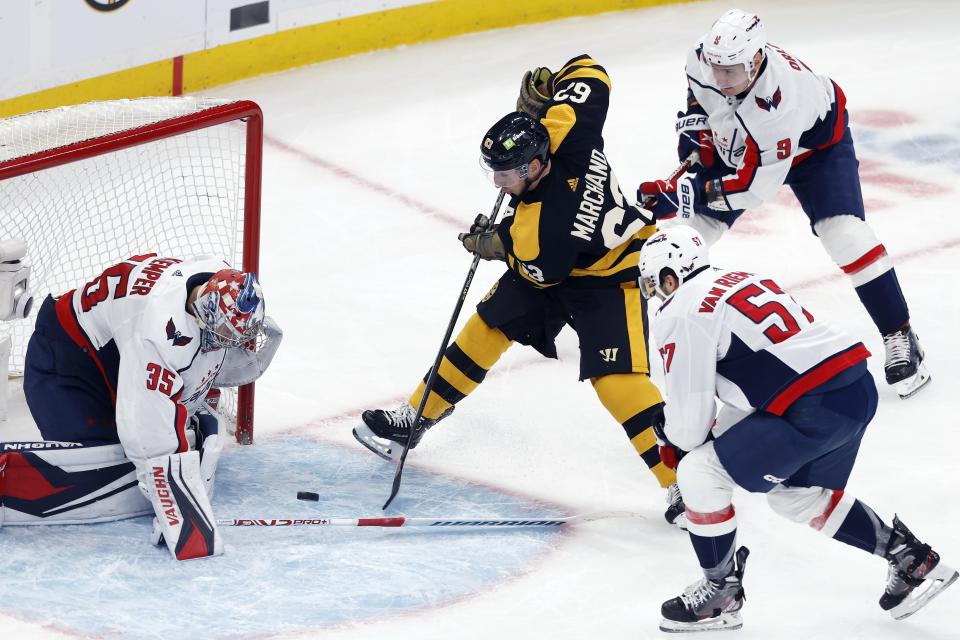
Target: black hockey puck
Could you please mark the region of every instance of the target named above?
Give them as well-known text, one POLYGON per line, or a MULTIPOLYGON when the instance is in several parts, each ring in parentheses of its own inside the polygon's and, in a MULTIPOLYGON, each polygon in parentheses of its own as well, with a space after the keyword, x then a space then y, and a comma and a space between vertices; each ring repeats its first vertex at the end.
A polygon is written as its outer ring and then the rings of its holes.
POLYGON ((297 499, 301 500, 314 501, 319 501, 319 494, 313 492, 303 491, 299 491, 297 494, 297 499))

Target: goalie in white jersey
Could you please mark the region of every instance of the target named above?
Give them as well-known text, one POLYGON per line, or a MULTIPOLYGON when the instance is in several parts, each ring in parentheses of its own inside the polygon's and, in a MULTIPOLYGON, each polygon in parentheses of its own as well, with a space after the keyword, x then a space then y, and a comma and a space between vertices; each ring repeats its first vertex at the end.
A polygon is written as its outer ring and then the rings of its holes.
POLYGON ((133 507, 112 505, 108 500, 137 484, 156 514, 154 542, 164 539, 171 553, 179 560, 222 554, 222 542, 212 514, 209 495, 225 432, 218 413, 204 402, 215 388, 246 384, 258 378, 270 363, 283 334, 265 313, 263 295, 255 273, 238 273, 221 260, 210 258, 190 260, 147 254, 128 258, 74 291, 44 300, 26 353, 24 390, 31 413, 45 441, 85 446, 62 453, 59 463, 65 464, 73 455, 76 478, 69 480, 72 471, 33 454, 19 453, 8 473, 6 507, 28 523, 97 521, 130 515, 133 507), (93 485, 85 501, 72 496, 62 504, 54 503, 68 485, 100 481, 90 477, 84 456, 103 456, 102 451, 119 443, 126 459, 113 465, 118 483, 126 465, 132 464, 136 481, 107 492, 93 485), (13 474, 15 466, 32 466, 29 474, 13 474))
POLYGON ((817 74, 795 56, 767 41, 764 25, 756 15, 735 9, 725 12, 689 53, 685 67, 688 84, 687 110, 678 114, 679 153, 682 159, 697 150, 700 162, 695 174, 674 182, 652 181, 641 184, 639 197, 657 197, 651 208, 657 218, 677 216, 685 223, 695 227, 711 245, 745 212, 774 197, 784 183, 792 189, 827 253, 850 279, 860 299, 883 337, 886 352, 885 371, 887 380, 903 398, 911 396, 929 381, 922 350, 911 328, 909 310, 884 245, 866 222, 855 151, 848 123, 847 100, 840 86, 828 77, 817 74))
POLYGON ((865 362, 870 354, 862 343, 812 315, 769 278, 741 271, 710 268, 705 240, 692 227, 677 225, 653 235, 640 252, 641 285, 646 296, 658 295, 663 301, 650 323, 663 361, 666 399, 664 424, 656 425, 663 463, 677 468, 679 486, 685 501, 688 531, 705 576, 678 597, 663 603, 663 631, 691 631, 740 627, 739 611, 744 601, 742 580, 747 548, 736 549, 736 516, 731 500, 734 486, 767 494, 770 507, 788 519, 807 524, 837 540, 885 558, 889 563, 888 581, 879 605, 898 619, 909 616, 957 578, 957 572, 939 562, 939 556, 919 540, 895 517, 890 527, 868 506, 843 492, 865 430, 877 408, 877 390, 865 362), (715 396, 724 404, 717 415, 715 396))

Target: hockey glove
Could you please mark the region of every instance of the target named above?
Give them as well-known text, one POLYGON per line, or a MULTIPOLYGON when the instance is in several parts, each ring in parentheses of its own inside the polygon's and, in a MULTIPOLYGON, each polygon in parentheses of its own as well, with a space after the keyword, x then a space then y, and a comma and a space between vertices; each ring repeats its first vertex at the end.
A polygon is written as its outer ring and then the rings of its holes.
POLYGON ((477 215, 469 229, 469 233, 479 233, 490 230, 494 225, 491 224, 489 217, 482 213, 477 215))
POLYGON ((505 260, 505 249, 497 231, 497 225, 491 225, 489 218, 480 213, 471 226, 469 232, 459 234, 458 238, 466 249, 486 260, 505 260))
POLYGON ((720 179, 710 180, 703 179, 697 174, 687 174, 673 182, 661 180, 643 183, 639 186, 637 197, 644 207, 653 213, 655 219, 666 219, 676 217, 680 220, 690 221, 695 214, 707 215, 712 218, 724 219, 716 213, 725 213, 731 210, 722 190, 722 183, 720 179))
POLYGON ((659 445, 659 451, 661 462, 669 468, 675 470, 681 459, 685 456, 687 452, 677 447, 670 442, 665 433, 665 417, 662 410, 654 416, 652 426, 659 445))
POLYGON ((676 131, 678 135, 678 156, 682 162, 695 150, 699 155, 699 161, 702 166, 708 168, 712 167, 714 163, 714 148, 712 131, 708 124, 706 114, 697 109, 687 113, 681 112, 677 113, 676 131))
POLYGON ((704 204, 712 211, 723 212, 730 212, 732 209, 724 193, 721 179, 706 180, 702 188, 704 204))
POLYGON ((659 451, 661 462, 667 467, 673 470, 676 470, 681 459, 685 456, 687 452, 678 448, 670 444, 659 446, 659 451))
POLYGON ((645 209, 651 212, 655 219, 670 218, 678 212, 677 191, 677 181, 656 180, 641 183, 637 193, 637 202, 645 209))
POLYGON ((539 67, 531 71, 527 71, 523 77, 519 96, 516 105, 517 111, 522 111, 534 117, 539 118, 545 106, 550 100, 553 93, 552 80, 553 73, 546 67, 539 67))

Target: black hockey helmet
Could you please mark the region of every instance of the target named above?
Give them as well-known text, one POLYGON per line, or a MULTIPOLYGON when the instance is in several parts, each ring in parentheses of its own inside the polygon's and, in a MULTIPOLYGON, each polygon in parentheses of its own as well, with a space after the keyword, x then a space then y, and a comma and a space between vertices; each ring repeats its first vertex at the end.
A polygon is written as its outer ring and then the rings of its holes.
POLYGON ((494 124, 484 136, 481 145, 481 164, 486 170, 497 172, 524 167, 536 157, 545 162, 549 154, 550 142, 549 134, 546 128, 539 120, 524 112, 511 112, 494 124))

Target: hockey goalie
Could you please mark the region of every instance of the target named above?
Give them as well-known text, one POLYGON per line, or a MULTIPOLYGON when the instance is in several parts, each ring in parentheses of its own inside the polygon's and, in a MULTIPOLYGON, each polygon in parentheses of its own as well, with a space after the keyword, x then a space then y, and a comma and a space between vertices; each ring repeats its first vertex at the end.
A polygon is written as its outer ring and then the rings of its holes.
POLYGON ((224 549, 211 509, 211 492, 227 426, 215 407, 220 388, 252 383, 268 368, 283 336, 280 328, 265 312, 264 299, 256 273, 240 273, 215 257, 185 260, 150 253, 123 260, 76 289, 42 302, 25 357, 24 395, 44 442, 0 444, 0 525, 98 522, 154 512, 153 543, 165 544, 177 560, 220 555, 224 549))

